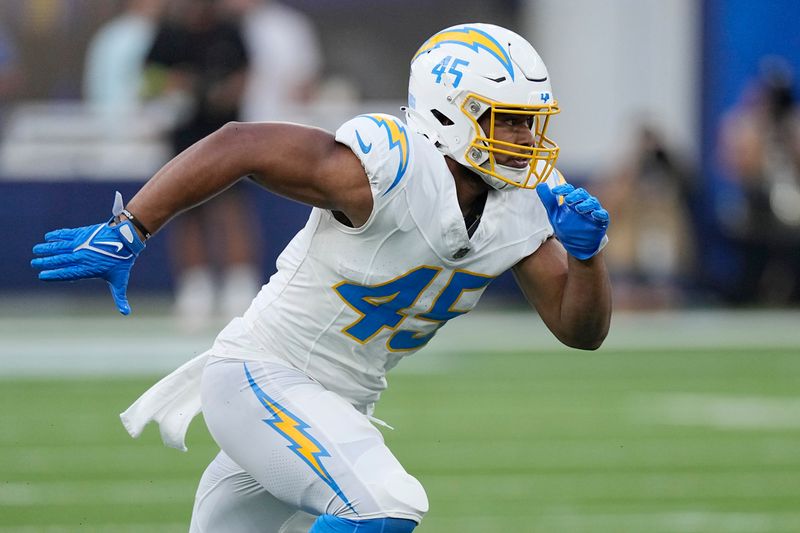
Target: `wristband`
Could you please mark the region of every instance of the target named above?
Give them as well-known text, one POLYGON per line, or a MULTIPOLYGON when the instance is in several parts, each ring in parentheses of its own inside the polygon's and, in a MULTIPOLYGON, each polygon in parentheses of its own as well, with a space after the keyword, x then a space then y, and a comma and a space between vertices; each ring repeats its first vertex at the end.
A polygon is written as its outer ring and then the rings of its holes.
POLYGON ((137 229, 143 234, 144 240, 148 240, 151 236, 151 232, 133 215, 126 209, 123 208, 120 213, 126 217, 134 226, 137 229))

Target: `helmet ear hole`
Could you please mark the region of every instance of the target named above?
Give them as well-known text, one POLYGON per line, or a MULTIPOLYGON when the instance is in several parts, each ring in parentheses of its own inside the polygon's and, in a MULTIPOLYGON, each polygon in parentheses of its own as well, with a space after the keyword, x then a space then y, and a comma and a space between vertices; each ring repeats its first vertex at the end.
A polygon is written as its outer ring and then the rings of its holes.
POLYGON ((454 121, 449 118, 443 113, 436 109, 431 109, 430 111, 433 116, 437 119, 442 126, 450 126, 454 124, 454 121))

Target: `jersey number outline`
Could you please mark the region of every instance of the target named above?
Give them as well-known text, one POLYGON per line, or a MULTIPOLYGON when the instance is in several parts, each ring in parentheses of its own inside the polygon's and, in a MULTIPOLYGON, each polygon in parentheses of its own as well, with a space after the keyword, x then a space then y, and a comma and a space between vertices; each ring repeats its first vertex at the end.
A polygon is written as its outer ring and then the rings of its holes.
POLYGON ((436 296, 430 308, 425 312, 413 315, 417 319, 436 323, 434 330, 427 334, 416 330, 398 329, 408 316, 405 311, 413 306, 442 270, 440 267, 420 266, 386 282, 374 285, 364 285, 343 281, 333 287, 341 299, 352 309, 360 315, 358 319, 343 329, 342 332, 360 344, 365 344, 386 328, 394 331, 387 341, 387 349, 393 352, 414 350, 426 344, 447 321, 469 311, 454 308, 465 291, 481 290, 490 284, 494 277, 458 269, 453 271, 448 282, 436 296))
POLYGON ((435 65, 431 72, 431 73, 436 75, 435 83, 438 84, 442 82, 442 77, 446 72, 455 76, 453 83, 453 88, 457 88, 459 86, 464 73, 457 68, 461 66, 468 66, 470 62, 459 58, 455 59, 450 66, 449 70, 446 70, 452 59, 452 56, 446 56, 443 60, 435 65))

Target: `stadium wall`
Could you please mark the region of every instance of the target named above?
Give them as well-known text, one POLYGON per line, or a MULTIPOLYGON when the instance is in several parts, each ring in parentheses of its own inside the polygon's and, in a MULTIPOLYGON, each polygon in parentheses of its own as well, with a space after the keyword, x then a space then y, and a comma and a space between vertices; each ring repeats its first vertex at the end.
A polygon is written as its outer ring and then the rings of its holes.
POLYGON ((737 256, 737 251, 723 236, 717 220, 717 213, 726 208, 725 198, 737 193, 725 179, 719 164, 717 146, 720 122, 725 112, 736 103, 745 87, 757 76, 762 58, 772 55, 780 56, 793 67, 796 81, 800 73, 800 34, 797 23, 800 19, 800 3, 793 0, 777 0, 758 4, 744 0, 703 0, 702 80, 701 165, 703 193, 698 200, 698 224, 696 228, 701 244, 699 248, 706 283, 719 292, 735 292, 741 258, 737 256))

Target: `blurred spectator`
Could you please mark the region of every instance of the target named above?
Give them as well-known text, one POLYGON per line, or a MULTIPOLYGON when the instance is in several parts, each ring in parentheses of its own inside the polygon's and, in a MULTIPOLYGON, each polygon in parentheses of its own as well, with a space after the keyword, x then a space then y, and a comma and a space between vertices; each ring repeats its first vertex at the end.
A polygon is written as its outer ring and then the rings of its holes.
POLYGON ((723 230, 739 249, 743 261, 739 287, 741 303, 787 304, 800 302, 800 112, 797 105, 791 67, 781 59, 767 57, 762 63, 759 78, 746 89, 737 105, 724 116, 720 132, 720 154, 726 173, 725 177, 737 187, 739 195, 735 197, 726 196, 717 206, 717 215, 723 230))
POLYGON ((126 0, 124 10, 121 14, 101 27, 93 37, 88 47, 84 75, 84 98, 90 103, 111 111, 129 110, 136 107, 142 95, 144 62, 153 44, 160 16, 163 10, 164 0, 126 0))
POLYGON ((305 14, 273 0, 224 0, 227 8, 241 18, 245 41, 250 55, 250 69, 242 107, 242 116, 245 121, 294 120, 288 113, 287 106, 307 103, 314 95, 321 67, 321 53, 315 28, 305 14))
POLYGON ((689 208, 693 184, 690 174, 678 157, 668 147, 654 128, 644 125, 639 129, 637 141, 629 158, 606 182, 607 189, 600 195, 613 220, 608 232, 609 238, 613 245, 606 248, 606 257, 614 280, 615 302, 622 307, 645 308, 671 307, 683 303, 686 296, 686 289, 694 277, 694 239, 691 227, 691 212, 689 208))
MULTIPOLYGON (((238 26, 231 21, 223 18, 218 0, 189 0, 177 5, 178 18, 166 21, 159 29, 147 61, 149 87, 157 93, 178 93, 190 104, 185 119, 172 133, 171 140, 176 155, 229 121, 239 119, 240 104, 246 81, 248 55, 238 26)), ((180 216, 170 236, 172 255, 177 276, 175 310, 183 325, 191 329, 201 327, 218 312, 227 318, 243 312, 260 287, 261 278, 256 265, 260 239, 249 222, 253 217, 245 183, 223 193, 208 204, 180 216), (219 295, 216 290, 217 282, 215 270, 219 271, 219 295)))
POLYGON ((2 132, 3 116, 6 110, 6 105, 17 96, 19 95, 23 84, 23 76, 17 50, 12 35, 0 24, 0 133, 2 132))

